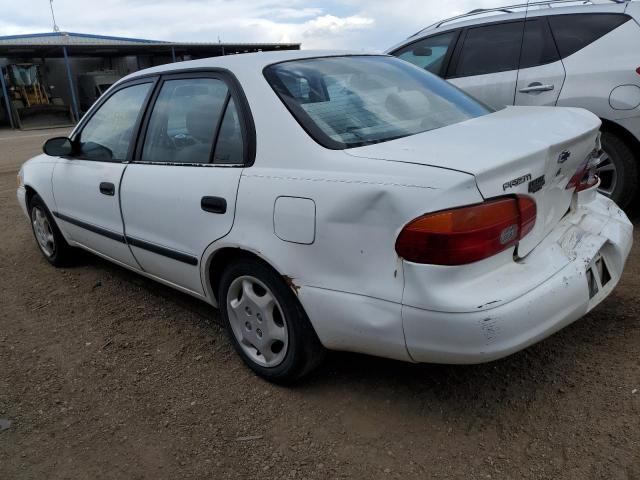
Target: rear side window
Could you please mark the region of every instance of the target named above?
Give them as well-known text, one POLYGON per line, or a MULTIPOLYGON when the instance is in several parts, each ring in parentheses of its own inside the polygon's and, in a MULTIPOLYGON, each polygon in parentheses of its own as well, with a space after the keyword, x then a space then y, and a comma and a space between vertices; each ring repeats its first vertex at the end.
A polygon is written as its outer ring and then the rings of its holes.
POLYGON ((521 58, 520 68, 529 68, 554 62, 560 59, 555 43, 548 25, 546 19, 538 19, 534 20, 526 20, 521 58))
POLYGON ((442 75, 445 61, 448 53, 453 46, 457 33, 453 31, 423 39, 410 45, 404 47, 394 52, 393 55, 437 75, 442 75))
POLYGON ((214 164, 238 164, 243 163, 243 140, 241 127, 237 110, 233 99, 230 98, 219 132, 214 153, 214 164))
POLYGON ((456 77, 487 74, 518 69, 520 50, 523 32, 523 22, 504 23, 471 28, 467 31, 454 73, 456 77))
MULTIPOLYGON (((229 142, 242 142, 241 134, 234 136, 234 126, 238 123, 234 104, 228 106, 234 110, 230 114, 227 106, 230 101, 228 88, 222 80, 211 78, 194 78, 164 81, 150 118, 142 152, 141 160, 147 162, 160 162, 190 164, 210 163, 217 134, 220 131, 219 142, 224 131, 225 149, 230 150, 229 142)), ((239 160, 235 163, 242 163, 242 155, 239 160)))
POLYGON ((550 16, 549 20, 561 57, 564 58, 576 52, 590 44, 626 22, 631 18, 626 15, 616 14, 590 13, 592 14, 573 14, 550 16))

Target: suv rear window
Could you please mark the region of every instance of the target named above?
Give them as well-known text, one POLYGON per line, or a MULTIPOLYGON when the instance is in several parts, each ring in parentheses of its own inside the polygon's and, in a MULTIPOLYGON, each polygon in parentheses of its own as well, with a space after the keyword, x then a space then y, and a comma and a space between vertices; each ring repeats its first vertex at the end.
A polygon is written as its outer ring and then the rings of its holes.
POLYGON ((379 56, 344 56, 289 61, 268 66, 264 72, 269 83, 297 120, 314 139, 327 148, 342 149, 386 141, 446 126, 489 113, 489 109, 445 81, 411 64, 393 57, 379 56))
POLYGON ((554 62, 560 59, 556 46, 545 18, 540 19, 526 20, 520 64, 520 68, 529 68, 554 62))
POLYGON ((513 22, 469 28, 466 35, 455 70, 454 76, 459 77, 494 73, 518 69, 518 65, 523 32, 523 21, 513 22))
POLYGON ((630 17, 623 14, 592 13, 588 14, 571 14, 550 16, 549 20, 561 57, 564 58, 578 51, 628 21, 630 17))

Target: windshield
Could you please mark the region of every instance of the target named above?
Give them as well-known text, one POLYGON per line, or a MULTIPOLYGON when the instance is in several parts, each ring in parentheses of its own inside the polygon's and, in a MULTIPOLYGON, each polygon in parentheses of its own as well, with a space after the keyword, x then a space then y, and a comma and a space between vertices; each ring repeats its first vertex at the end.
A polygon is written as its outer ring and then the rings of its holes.
POLYGON ((272 87, 298 121, 316 141, 328 148, 341 149, 386 141, 447 126, 489 113, 489 109, 442 79, 397 58, 382 56, 345 56, 289 61, 269 66, 265 70, 265 75, 272 87))

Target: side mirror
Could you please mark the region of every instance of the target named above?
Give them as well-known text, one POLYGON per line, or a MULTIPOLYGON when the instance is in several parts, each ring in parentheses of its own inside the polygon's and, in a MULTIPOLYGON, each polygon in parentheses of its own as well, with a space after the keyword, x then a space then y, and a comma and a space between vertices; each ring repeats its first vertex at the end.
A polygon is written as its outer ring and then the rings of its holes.
POLYGON ((43 150, 46 155, 58 157, 69 156, 73 154, 73 147, 72 143, 70 139, 66 137, 55 137, 46 141, 43 147, 43 150))
POLYGON ((412 51, 413 55, 419 57, 428 57, 432 55, 432 50, 430 47, 416 46, 412 51))

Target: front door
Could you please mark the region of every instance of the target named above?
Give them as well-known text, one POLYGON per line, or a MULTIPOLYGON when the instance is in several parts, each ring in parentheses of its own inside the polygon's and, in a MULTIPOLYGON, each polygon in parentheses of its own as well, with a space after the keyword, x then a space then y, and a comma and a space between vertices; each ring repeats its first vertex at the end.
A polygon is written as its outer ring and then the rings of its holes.
POLYGON ((134 255, 145 272, 200 295, 205 294, 200 275, 203 252, 209 245, 227 234, 232 228, 239 179, 248 154, 245 142, 248 133, 240 112, 239 101, 229 81, 224 75, 208 74, 187 74, 163 77, 151 111, 143 128, 146 132, 140 139, 135 161, 129 165, 124 175, 121 190, 122 211, 126 230, 126 236, 134 255))
POLYGON ((147 80, 136 84, 120 88, 100 106, 73 139, 76 151, 72 157, 60 159, 55 166, 52 179, 55 204, 54 214, 63 229, 74 241, 95 252, 131 267, 138 268, 137 264, 125 240, 119 198, 120 183, 127 165, 126 161, 133 145, 133 140, 143 105, 152 88, 153 80, 147 80))

